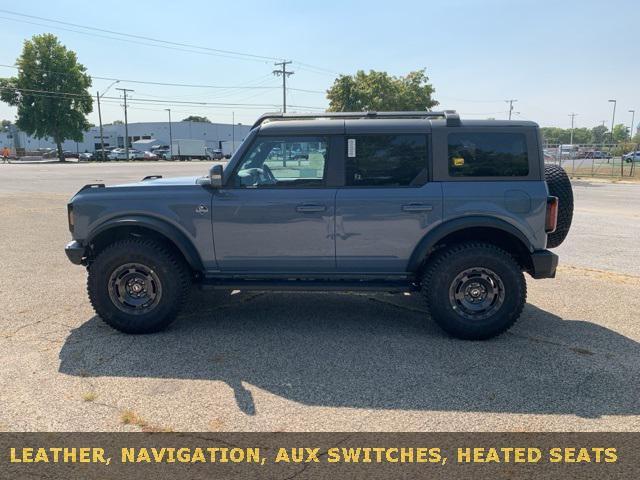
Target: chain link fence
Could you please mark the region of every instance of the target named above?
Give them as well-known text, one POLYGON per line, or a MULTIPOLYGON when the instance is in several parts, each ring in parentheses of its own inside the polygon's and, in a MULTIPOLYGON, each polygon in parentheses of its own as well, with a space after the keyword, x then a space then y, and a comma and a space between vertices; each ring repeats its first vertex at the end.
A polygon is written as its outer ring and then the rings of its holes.
POLYGON ((624 144, 549 144, 544 146, 545 163, 551 163, 561 166, 568 174, 576 176, 630 178, 640 178, 638 171, 640 164, 640 144, 626 143, 624 144))

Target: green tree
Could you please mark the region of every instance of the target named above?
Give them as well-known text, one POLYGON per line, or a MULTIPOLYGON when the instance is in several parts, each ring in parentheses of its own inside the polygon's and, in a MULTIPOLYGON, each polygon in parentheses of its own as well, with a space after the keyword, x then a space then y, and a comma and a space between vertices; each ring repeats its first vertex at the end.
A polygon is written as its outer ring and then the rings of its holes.
POLYGON ((371 71, 367 73, 361 70, 354 75, 340 75, 326 93, 330 103, 328 111, 394 111, 425 110, 430 109, 439 103, 431 98, 435 91, 424 70, 413 71, 403 77, 392 76, 385 72, 371 71))
POLYGON ((3 129, 13 124, 12 123, 10 120, 3 119, 5 120, 0 121, 0 127, 3 129))
POLYGON ((568 144, 570 141, 570 130, 556 127, 541 127, 540 130, 544 139, 546 143, 553 144, 568 144))
POLYGON ((617 143, 624 142, 629 140, 629 128, 622 124, 616 124, 613 129, 613 141, 617 143))
POLYGON ((34 35, 31 40, 25 40, 21 56, 15 61, 19 71, 17 77, 0 79, 0 100, 17 107, 17 127, 36 138, 51 137, 57 145, 58 157, 64 162, 62 143, 67 139, 82 141, 83 133, 90 127, 85 115, 92 111, 92 98, 87 90, 91 85, 91 79, 83 65, 78 63, 76 53, 69 50, 52 34, 34 35))
POLYGON ((124 122, 121 120, 115 120, 110 124, 113 125, 124 125, 124 122))
POLYGON ((211 123, 211 121, 205 116, 200 116, 192 115, 188 117, 187 117, 181 121, 188 122, 194 122, 207 123, 211 123))
MULTIPOLYGON (((573 135, 573 144, 587 144, 591 142, 591 130, 587 128, 574 128, 573 135)), ((571 134, 570 128, 568 133, 571 134)))
POLYGON ((603 125, 599 125, 592 128, 591 131, 591 143, 599 144, 607 142, 609 137, 608 132, 608 128, 603 125))

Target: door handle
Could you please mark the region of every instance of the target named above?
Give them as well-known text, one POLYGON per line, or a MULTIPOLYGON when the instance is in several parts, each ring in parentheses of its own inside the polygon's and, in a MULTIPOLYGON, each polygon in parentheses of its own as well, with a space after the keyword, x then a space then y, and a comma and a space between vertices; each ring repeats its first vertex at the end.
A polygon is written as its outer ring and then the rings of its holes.
POLYGON ((423 204, 419 203, 409 203, 411 204, 402 205, 402 210, 406 212, 428 212, 433 210, 433 209, 432 205, 423 204))
POLYGON ((316 204, 301 204, 296 206, 296 211, 302 213, 324 212, 328 208, 324 205, 316 204))

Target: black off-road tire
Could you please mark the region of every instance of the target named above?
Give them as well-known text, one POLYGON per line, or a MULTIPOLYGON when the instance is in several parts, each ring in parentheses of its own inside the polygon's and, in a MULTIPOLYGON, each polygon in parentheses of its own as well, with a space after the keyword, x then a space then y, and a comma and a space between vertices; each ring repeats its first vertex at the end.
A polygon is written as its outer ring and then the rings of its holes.
POLYGON ((567 235, 571 226, 574 207, 574 201, 571 183, 569 178, 564 169, 559 166, 551 164, 545 164, 545 179, 551 196, 559 197, 557 229, 552 233, 548 234, 547 239, 547 248, 554 248, 559 246, 563 242, 567 235))
POLYGON ((87 291, 93 308, 105 323, 122 332, 133 334, 143 334, 161 331, 173 321, 183 306, 190 291, 191 279, 190 270, 183 260, 163 245, 150 239, 132 238, 115 242, 100 252, 89 266, 88 271, 87 291), (126 278, 126 275, 136 275, 124 265, 138 265, 138 269, 148 274, 156 294, 153 303, 147 307, 142 307, 138 313, 130 313, 132 307, 116 300, 123 289, 115 287, 119 279, 126 278), (124 273, 117 277, 119 270, 124 273))
POLYGON ((494 337, 508 330, 520 316, 526 301, 526 282, 520 266, 509 253, 491 244, 470 242, 446 247, 428 260, 422 279, 421 286, 431 318, 446 332, 456 338, 468 340, 482 340, 494 337), (470 312, 460 305, 460 300, 452 299, 451 294, 459 295, 465 288, 456 289, 461 277, 470 279, 464 284, 469 288, 473 287, 475 281, 491 285, 492 278, 497 295, 493 304, 489 303, 484 318, 480 314, 473 318, 468 318, 470 312), (503 296, 500 303, 500 290, 503 296), (488 280, 479 275, 487 276, 488 280))

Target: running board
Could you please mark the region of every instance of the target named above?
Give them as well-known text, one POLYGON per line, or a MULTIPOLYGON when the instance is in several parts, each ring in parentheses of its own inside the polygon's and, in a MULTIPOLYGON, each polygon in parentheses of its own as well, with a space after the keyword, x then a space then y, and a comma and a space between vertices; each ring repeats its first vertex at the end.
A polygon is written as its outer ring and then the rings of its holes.
POLYGON ((322 280, 278 279, 266 280, 262 279, 214 278, 209 277, 202 280, 202 288, 249 290, 296 291, 380 291, 398 293, 416 291, 419 287, 415 284, 406 280, 368 280, 364 281, 346 280, 322 280))

